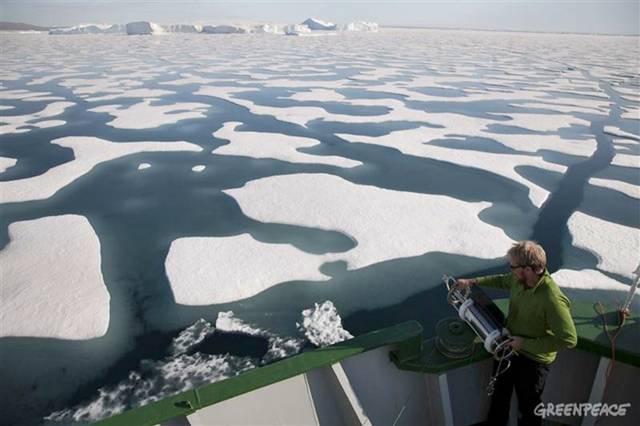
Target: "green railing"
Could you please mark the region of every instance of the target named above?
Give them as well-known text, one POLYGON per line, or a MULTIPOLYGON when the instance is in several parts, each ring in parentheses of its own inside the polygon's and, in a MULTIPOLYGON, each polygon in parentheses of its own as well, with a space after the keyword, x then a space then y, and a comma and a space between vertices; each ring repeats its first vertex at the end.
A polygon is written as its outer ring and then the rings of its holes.
POLYGON ((174 395, 153 403, 127 411, 123 413, 97 422, 100 426, 119 426, 154 425, 176 417, 189 415, 197 410, 268 385, 293 377, 319 367, 327 366, 370 350, 389 345, 395 345, 398 353, 405 358, 411 358, 422 352, 422 326, 415 320, 387 328, 368 333, 334 345, 299 354, 265 366, 253 369, 236 376, 174 395))
MULTIPOLYGON (((579 301, 573 301, 571 311, 578 336, 577 349, 605 357, 611 358, 613 353, 609 336, 615 336, 615 354, 616 360, 640 368, 640 315, 634 313, 626 319, 624 324, 618 332, 617 328, 620 319, 617 311, 611 307, 605 308, 603 313, 598 312, 594 303, 579 301), (610 335, 605 331, 605 322, 610 335)), ((422 353, 417 354, 392 352, 392 359, 398 368, 404 370, 432 374, 440 374, 452 369, 461 367, 477 361, 492 357, 484 348, 482 343, 477 339, 469 356, 462 359, 448 358, 437 350, 435 346, 435 338, 424 340, 422 353)), ((494 302, 506 316, 508 310, 508 299, 499 299, 494 302)))

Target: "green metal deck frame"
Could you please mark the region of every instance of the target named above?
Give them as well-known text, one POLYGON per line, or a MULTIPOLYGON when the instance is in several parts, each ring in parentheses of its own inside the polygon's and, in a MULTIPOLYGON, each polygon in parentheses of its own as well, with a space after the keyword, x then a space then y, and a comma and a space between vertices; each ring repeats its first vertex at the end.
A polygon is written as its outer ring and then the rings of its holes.
MULTIPOLYGON (((435 347, 435 337, 423 341, 423 351, 418 354, 409 355, 397 352, 391 354, 393 361, 399 369, 432 374, 438 374, 492 357, 486 350, 478 338, 474 345, 471 356, 463 359, 451 359, 438 352, 435 347)), ((595 304, 581 301, 573 301, 571 309, 579 340, 575 349, 587 351, 608 358, 612 357, 611 345, 604 328, 603 316, 596 311, 595 304)), ((616 360, 640 368, 640 315, 636 313, 627 318, 616 339, 615 354, 616 360)), ((614 309, 605 307, 604 317, 610 333, 614 333, 619 322, 618 312, 614 309)), ((508 310, 508 299, 499 299, 494 302, 506 316, 508 310)), ((452 309, 452 314, 456 313, 452 309)))
POLYGON ((394 345, 398 353, 406 359, 422 352, 422 326, 416 321, 410 321, 387 328, 374 331, 334 345, 299 354, 265 366, 253 369, 236 376, 174 395, 153 403, 126 411, 121 414, 99 421, 96 425, 107 426, 115 426, 154 425, 177 417, 189 415, 197 410, 268 385, 293 377, 319 367, 328 366, 342 360, 383 346, 394 345))

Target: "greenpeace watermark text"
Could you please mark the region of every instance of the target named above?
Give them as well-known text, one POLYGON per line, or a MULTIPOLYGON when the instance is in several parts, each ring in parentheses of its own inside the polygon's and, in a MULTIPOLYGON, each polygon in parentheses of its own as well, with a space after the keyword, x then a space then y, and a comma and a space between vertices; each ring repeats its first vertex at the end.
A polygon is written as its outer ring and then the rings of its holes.
POLYGON ((626 416, 627 410, 631 407, 631 403, 612 404, 602 403, 539 403, 534 409, 534 414, 543 418, 551 416, 577 416, 584 417, 589 416, 594 417, 615 416, 626 416))

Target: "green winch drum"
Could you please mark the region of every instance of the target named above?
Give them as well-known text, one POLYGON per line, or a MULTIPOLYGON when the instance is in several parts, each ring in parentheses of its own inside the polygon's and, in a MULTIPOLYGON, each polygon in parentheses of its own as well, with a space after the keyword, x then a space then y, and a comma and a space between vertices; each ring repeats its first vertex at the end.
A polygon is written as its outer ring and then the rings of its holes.
POLYGON ((466 322, 456 317, 447 317, 439 321, 436 325, 436 332, 435 345, 438 351, 449 358, 465 358, 469 356, 473 350, 473 346, 476 335, 466 322))

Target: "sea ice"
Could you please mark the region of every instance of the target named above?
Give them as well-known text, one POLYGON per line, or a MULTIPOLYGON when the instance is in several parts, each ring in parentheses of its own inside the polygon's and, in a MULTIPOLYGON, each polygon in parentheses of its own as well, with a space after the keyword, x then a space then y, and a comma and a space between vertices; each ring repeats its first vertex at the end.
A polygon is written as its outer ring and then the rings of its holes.
MULTIPOLYGON (((585 300, 592 303, 599 302, 603 303, 608 308, 618 308, 626 299, 630 290, 630 286, 613 279, 597 270, 586 269, 582 270, 561 269, 552 274, 553 279, 561 288, 566 295, 577 300, 585 300), (588 289, 587 295, 583 292, 588 289)), ((640 307, 640 293, 637 289, 632 305, 632 310, 637 311, 640 307)))
POLYGON ((196 345, 203 341, 207 337, 213 334, 216 329, 212 324, 201 318, 190 326, 181 331, 177 337, 173 339, 170 351, 173 355, 177 355, 184 354, 196 345))
MULTIPOLYGON (((594 178, 590 178, 588 182, 589 184, 614 190, 624 194, 635 199, 640 200, 640 185, 632 184, 626 182, 610 179, 594 178)), ((640 182, 640 176, 638 180, 640 182)))
POLYGON ((298 151, 299 148, 316 146, 321 143, 314 139, 275 133, 253 132, 237 131, 236 129, 244 123, 238 122, 226 122, 224 126, 213 134, 217 138, 229 140, 229 144, 216 148, 212 153, 218 155, 235 155, 256 158, 271 158, 296 163, 305 163, 326 164, 341 167, 354 167, 363 163, 338 156, 322 156, 303 153, 298 151))
POLYGON ((604 129, 604 133, 614 136, 635 141, 640 142, 640 135, 633 134, 625 131, 615 126, 605 126, 604 129))
POLYGON ((18 89, 14 90, 0 90, 0 100, 17 100, 29 102, 34 98, 39 98, 50 95, 50 92, 35 92, 22 89, 18 89))
POLYGON ((247 234, 228 237, 193 237, 176 239, 172 242, 165 263, 166 271, 176 303, 187 305, 204 305, 230 302, 249 297, 281 282, 303 279, 321 281, 330 278, 319 272, 320 265, 324 262, 321 256, 311 255, 287 244, 270 244, 257 241, 247 234))
POLYGON ((627 154, 623 154, 618 152, 614 156, 611 162, 611 165, 615 166, 630 167, 640 169, 640 155, 627 154))
POLYGON ((343 328, 341 319, 335 307, 331 301, 326 301, 320 305, 315 304, 314 308, 307 309, 302 312, 302 321, 299 325, 300 331, 304 333, 307 339, 316 346, 321 347, 328 346, 354 337, 348 331, 343 328))
POLYGON ((173 151, 202 151, 201 147, 185 142, 150 142, 116 143, 93 137, 79 137, 71 136, 53 140, 52 143, 65 147, 73 149, 75 159, 69 162, 50 169, 42 175, 16 180, 0 182, 0 202, 5 203, 44 199, 49 198, 62 188, 88 172, 97 164, 127 155, 142 152, 173 151))
POLYGON ((62 215, 12 223, 9 227, 10 242, 0 253, 0 268, 2 272, 0 282, 0 325, 0 337, 13 336, 28 336, 78 340, 95 338, 105 334, 109 324, 109 312, 110 296, 106 288, 101 271, 100 243, 93 229, 85 217, 76 215, 62 215))
POLYGON ((199 103, 179 103, 168 105, 151 105, 152 100, 145 100, 145 101, 123 108, 117 105, 107 105, 94 108, 88 111, 107 113, 116 118, 106 124, 116 128, 125 129, 147 129, 169 124, 173 124, 185 119, 204 118, 209 105, 199 103))
MULTIPOLYGON (((53 117, 64 113, 67 108, 69 108, 75 104, 71 102, 55 102, 49 104, 41 111, 31 114, 12 116, 3 116, 0 120, 0 133, 4 134, 29 132, 29 129, 25 126, 31 126, 37 128, 42 127, 50 127, 49 121, 42 121, 38 122, 37 120, 53 117)), ((61 122, 64 124, 63 120, 57 120, 56 126, 61 122)))
MULTIPOLYGON (((447 196, 396 191, 355 184, 335 176, 324 174, 296 174, 284 176, 275 176, 248 182, 244 187, 223 191, 236 199, 245 215, 259 221, 282 223, 338 231, 350 236, 357 242, 357 246, 348 252, 323 255, 325 261, 346 260, 351 270, 387 260, 415 256, 434 251, 467 255, 487 259, 503 256, 503 247, 511 245, 512 241, 501 229, 480 221, 478 215, 492 204, 487 202, 466 202, 447 196), (484 241, 492 241, 492 245, 486 245, 484 241), (457 239, 456 235, 466 235, 457 239)), ((296 279, 318 279, 317 270, 308 268, 316 263, 304 265, 299 259, 282 260, 296 279)), ((253 267, 253 259, 251 264, 239 266, 238 271, 253 267)), ((240 246, 236 249, 240 254, 243 250, 240 246)))
POLYGON ((632 273, 638 265, 640 249, 640 229, 626 226, 610 222, 576 211, 569 219, 568 223, 569 231, 573 239, 573 245, 591 252, 598 257, 598 268, 604 271, 614 273, 629 278, 633 277, 632 273))
POLYGON ((0 157, 0 173, 4 173, 8 168, 12 167, 17 163, 17 159, 13 158, 4 157, 0 157))
POLYGON ((371 137, 359 135, 338 134, 336 135, 350 142, 357 142, 370 143, 395 148, 406 154, 434 159, 464 166, 483 170, 500 175, 526 186, 529 190, 529 197, 533 204, 538 207, 542 206, 549 194, 547 190, 518 174, 515 170, 516 166, 528 165, 548 170, 564 173, 567 167, 548 162, 537 156, 512 154, 497 154, 472 150, 465 150, 446 148, 425 143, 433 139, 433 133, 438 134, 440 129, 423 128, 392 132, 387 135, 378 137, 371 137))
POLYGON ((140 88, 136 89, 124 88, 118 93, 114 93, 107 95, 102 96, 90 97, 85 98, 86 101, 91 102, 95 102, 102 101, 119 99, 124 98, 156 98, 168 95, 174 94, 175 92, 159 89, 154 89, 140 88))

